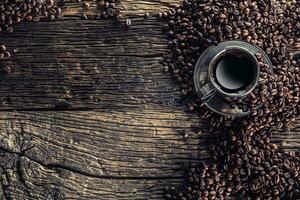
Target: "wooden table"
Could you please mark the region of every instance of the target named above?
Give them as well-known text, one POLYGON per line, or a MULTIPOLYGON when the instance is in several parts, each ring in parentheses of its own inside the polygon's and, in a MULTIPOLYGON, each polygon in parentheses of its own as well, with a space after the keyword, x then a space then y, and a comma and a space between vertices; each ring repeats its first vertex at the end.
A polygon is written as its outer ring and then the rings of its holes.
MULTIPOLYGON (((197 135, 192 133, 185 140, 182 135, 196 128, 205 132, 204 122, 199 120, 196 114, 187 112, 181 98, 178 84, 169 73, 165 73, 159 63, 163 55, 167 55, 167 38, 163 31, 163 21, 157 21, 155 17, 145 20, 143 16, 145 12, 155 13, 166 9, 181 0, 124 0, 122 12, 133 20, 130 29, 111 20, 81 20, 81 13, 94 12, 94 3, 91 11, 82 11, 81 3, 66 3, 68 9, 64 11, 64 17, 61 21, 18 24, 15 28, 15 32, 11 34, 1 33, 0 41, 5 43, 12 54, 12 58, 1 61, 0 65, 11 67, 12 73, 0 75, 0 179, 0 199, 159 199, 163 199, 163 186, 173 184, 179 184, 183 179, 183 163, 207 157, 207 134, 197 135)), ((284 131, 278 131, 273 140, 282 143, 285 149, 299 149, 298 132, 299 128, 294 128, 289 135, 284 131)))

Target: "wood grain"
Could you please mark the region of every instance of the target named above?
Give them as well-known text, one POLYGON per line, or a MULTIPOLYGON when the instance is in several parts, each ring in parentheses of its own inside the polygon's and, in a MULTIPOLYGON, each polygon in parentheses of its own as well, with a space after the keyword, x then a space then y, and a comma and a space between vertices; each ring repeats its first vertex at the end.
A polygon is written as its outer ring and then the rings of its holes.
POLYGON ((158 115, 159 107, 152 110, 150 108, 142 111, 130 111, 124 112, 120 111, 110 112, 93 111, 37 112, 2 112, 0 122, 0 161, 4 176, 8 183, 3 188, 7 197, 14 199, 48 199, 46 191, 55 189, 67 199, 161 199, 164 185, 177 184, 182 180, 182 166, 185 161, 195 160, 201 155, 204 159, 207 155, 205 141, 205 135, 201 136, 204 140, 198 141, 199 136, 195 134, 184 140, 182 131, 188 130, 197 125, 198 119, 192 117, 188 119, 186 114, 178 109, 174 114, 173 110, 165 111, 158 115))
MULTIPOLYGON (((169 8, 179 4, 183 1, 181 0, 151 0, 153 1, 145 0, 124 0, 120 3, 122 4, 117 4, 117 9, 118 7, 121 11, 122 15, 135 18, 135 17, 142 16, 147 12, 153 17, 154 15, 155 17, 158 12, 160 12, 168 11, 169 8)), ((64 18, 67 19, 72 19, 76 18, 81 17, 83 13, 88 15, 90 14, 97 13, 97 5, 96 1, 91 1, 90 8, 91 9, 86 10, 82 8, 82 3, 72 3, 72 0, 68 0, 70 1, 66 1, 65 7, 64 18)))
MULTIPOLYGON (((182 164, 187 161, 196 162, 200 158, 207 159, 207 140, 210 136, 205 134, 205 122, 198 119, 197 114, 186 112, 178 85, 171 75, 163 72, 160 60, 168 53, 166 36, 163 31, 163 21, 158 21, 153 17, 147 20, 142 17, 146 11, 153 16, 159 11, 165 11, 180 0, 125 0, 118 6, 132 21, 132 26, 128 28, 111 20, 81 20, 82 13, 90 14, 96 12, 94 2, 90 11, 82 10, 82 3, 73 3, 66 1, 63 20, 54 22, 22 23, 16 27, 13 34, 0 33, 0 42, 4 42, 12 54, 12 58, 1 61, 0 65, 10 66, 12 74, 0 74, 0 199, 159 199, 163 199, 162 193, 165 185, 178 184, 183 180, 182 164), (196 129, 201 130, 204 134, 196 135, 191 132, 196 129), (182 138, 184 133, 190 133, 187 139, 182 138)), ((286 131, 277 131, 273 139, 287 149, 299 149, 298 134, 300 128, 295 126, 288 135, 286 131)))
POLYGON ((174 163, 180 163, 193 158, 197 158, 199 152, 203 156, 204 147, 199 147, 196 135, 192 135, 188 140, 184 141, 182 131, 196 126, 197 119, 190 118, 189 122, 186 115, 179 111, 175 113, 170 109, 168 113, 166 109, 158 116, 156 109, 152 110, 148 109, 143 111, 125 112, 118 111, 106 112, 88 112, 84 111, 78 112, 28 112, 8 113, 1 119, 1 130, 7 130, 3 132, 0 139, 2 148, 15 153, 21 153, 39 162, 50 166, 61 165, 71 169, 74 165, 74 171, 79 171, 87 174, 91 176, 108 177, 112 176, 133 177, 168 177, 173 175, 174 171, 179 169, 179 165, 174 165, 174 163), (9 123, 11 119, 14 119, 13 123, 9 123))
POLYGON ((20 161, 25 170, 23 177, 27 180, 21 185, 17 177, 10 175, 12 171, 6 170, 5 172, 12 183, 15 184, 14 187, 8 187, 6 190, 12 199, 38 199, 44 200, 55 199, 60 200, 63 199, 131 199, 161 199, 163 188, 163 186, 169 182, 179 183, 176 179, 162 180, 151 180, 141 179, 137 180, 121 179, 101 179, 88 177, 63 170, 52 169, 48 169, 26 158, 20 158, 20 161))
POLYGON ((114 25, 112 21, 89 21, 69 20, 58 22, 43 22, 35 24, 29 23, 18 26, 12 35, 6 36, 5 40, 11 50, 18 50, 12 58, 2 63, 12 69, 13 73, 1 76, 0 98, 2 110, 13 109, 54 109, 63 102, 69 109, 80 108, 97 108, 115 106, 121 107, 126 106, 138 107, 142 104, 154 103, 169 104, 172 99, 179 94, 179 89, 168 73, 162 73, 162 67, 159 63, 166 51, 166 40, 161 27, 161 23, 155 21, 144 23, 142 19, 137 19, 129 30, 120 25, 114 25))

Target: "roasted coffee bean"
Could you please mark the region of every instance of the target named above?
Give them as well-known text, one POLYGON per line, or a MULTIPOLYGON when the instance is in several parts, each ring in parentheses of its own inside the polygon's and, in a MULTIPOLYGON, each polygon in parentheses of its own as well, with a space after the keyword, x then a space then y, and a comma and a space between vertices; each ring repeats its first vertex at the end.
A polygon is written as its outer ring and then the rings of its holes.
POLYGON ((11 57, 10 56, 10 54, 7 49, 5 45, 1 44, 0 45, 0 59, 7 58, 11 57))
POLYGON ((144 15, 144 18, 147 19, 151 17, 151 16, 147 11, 144 15))
POLYGON ((128 27, 131 26, 132 22, 131 19, 126 19, 126 24, 128 27))
POLYGON ((89 9, 91 5, 89 4, 91 3, 85 2, 84 1, 83 6, 85 9, 89 9))

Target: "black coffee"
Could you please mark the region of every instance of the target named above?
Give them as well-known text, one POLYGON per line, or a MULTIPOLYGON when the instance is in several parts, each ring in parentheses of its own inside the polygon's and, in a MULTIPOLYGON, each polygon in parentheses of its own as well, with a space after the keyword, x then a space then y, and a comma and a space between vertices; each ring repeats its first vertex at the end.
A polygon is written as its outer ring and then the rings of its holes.
POLYGON ((249 57, 245 56, 241 56, 241 57, 234 55, 229 54, 224 56, 218 61, 216 65, 215 72, 216 80, 218 84, 224 91, 229 92, 236 92, 244 89, 253 83, 256 77, 257 69, 253 61, 249 57))

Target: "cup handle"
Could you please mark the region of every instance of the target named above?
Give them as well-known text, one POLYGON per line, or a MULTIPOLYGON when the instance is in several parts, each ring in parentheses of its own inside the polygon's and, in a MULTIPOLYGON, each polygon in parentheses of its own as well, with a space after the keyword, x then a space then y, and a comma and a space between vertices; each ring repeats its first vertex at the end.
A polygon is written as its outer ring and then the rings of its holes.
POLYGON ((208 102, 214 95, 215 97, 216 91, 216 90, 214 86, 209 82, 206 83, 206 84, 199 89, 200 93, 204 95, 201 98, 201 100, 204 102, 208 102))

